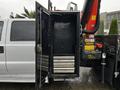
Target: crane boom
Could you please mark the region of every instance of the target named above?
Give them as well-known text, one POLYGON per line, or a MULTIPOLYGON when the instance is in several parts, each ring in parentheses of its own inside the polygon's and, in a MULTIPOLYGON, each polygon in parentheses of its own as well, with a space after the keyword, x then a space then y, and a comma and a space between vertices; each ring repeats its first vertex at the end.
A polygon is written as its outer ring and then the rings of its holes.
POLYGON ((83 29, 83 32, 91 34, 93 34, 98 30, 99 26, 99 20, 100 6, 101 0, 86 0, 85 6, 84 7, 82 16, 81 20, 81 24, 83 29))

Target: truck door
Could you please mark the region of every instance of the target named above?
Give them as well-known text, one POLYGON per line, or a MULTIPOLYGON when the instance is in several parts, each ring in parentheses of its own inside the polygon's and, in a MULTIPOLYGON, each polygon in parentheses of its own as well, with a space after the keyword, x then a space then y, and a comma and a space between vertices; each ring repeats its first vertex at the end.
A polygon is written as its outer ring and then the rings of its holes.
POLYGON ((1 20, 0 23, 0 76, 2 73, 2 75, 6 73, 8 71, 6 71, 5 58, 5 36, 7 24, 7 21, 5 20, 1 20))
POLYGON ((43 83, 44 85, 45 79, 45 78, 48 74, 48 67, 49 57, 48 38, 49 21, 49 15, 50 15, 48 11, 46 10, 48 9, 46 9, 38 3, 36 1, 36 87, 39 89, 42 85, 43 83))
POLYGON ((35 81, 35 52, 34 54, 35 50, 35 21, 33 20, 27 20, 23 19, 25 20, 15 19, 17 20, 9 20, 8 23, 7 35, 6 44, 6 57, 8 73, 11 77, 12 78, 13 78, 17 81, 36 82, 35 81))

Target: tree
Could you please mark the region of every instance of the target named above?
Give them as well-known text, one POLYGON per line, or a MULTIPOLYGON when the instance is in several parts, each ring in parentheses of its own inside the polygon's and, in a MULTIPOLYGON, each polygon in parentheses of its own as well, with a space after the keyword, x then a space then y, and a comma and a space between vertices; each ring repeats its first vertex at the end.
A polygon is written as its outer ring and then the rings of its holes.
POLYGON ((118 34, 118 24, 116 19, 113 19, 111 23, 110 28, 109 34, 118 34))
POLYGON ((35 18, 35 11, 27 11, 29 10, 24 7, 24 13, 20 14, 22 15, 16 14, 15 18, 35 18))
POLYGON ((104 21, 100 21, 99 29, 98 30, 97 34, 104 34, 104 21))

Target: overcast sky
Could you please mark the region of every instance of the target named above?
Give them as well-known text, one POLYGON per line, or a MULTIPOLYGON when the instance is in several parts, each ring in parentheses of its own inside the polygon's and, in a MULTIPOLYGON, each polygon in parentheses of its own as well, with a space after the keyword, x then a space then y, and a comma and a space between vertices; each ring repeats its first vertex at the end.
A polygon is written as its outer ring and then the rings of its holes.
MULTIPOLYGON (((1 18, 5 18, 9 17, 10 13, 13 12, 14 14, 23 12, 23 10, 24 6, 30 10, 34 10, 35 8, 35 1, 37 1, 47 8, 48 2, 47 4, 48 0, 0 0, 0 14, 1 18)), ((108 12, 120 10, 120 0, 100 0, 102 1, 101 6, 101 12, 108 12)), ((85 0, 50 0, 54 3, 52 4, 58 8, 56 9, 64 9, 64 11, 67 7, 68 2, 72 1, 78 4, 79 10, 81 11, 85 0)))

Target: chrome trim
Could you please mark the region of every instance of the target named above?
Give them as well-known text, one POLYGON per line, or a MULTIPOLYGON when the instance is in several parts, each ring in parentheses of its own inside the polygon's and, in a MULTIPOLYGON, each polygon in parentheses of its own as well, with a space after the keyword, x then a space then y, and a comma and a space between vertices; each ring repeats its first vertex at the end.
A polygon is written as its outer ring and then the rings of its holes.
POLYGON ((75 56, 54 56, 53 59, 58 60, 62 60, 60 59, 67 60, 74 60, 75 58, 75 56))
POLYGON ((74 63, 54 63, 54 68, 63 68, 61 67, 68 68, 74 68, 74 63))
POLYGON ((76 61, 74 60, 54 60, 54 63, 74 63, 76 61))
POLYGON ((74 73, 74 68, 54 68, 54 73, 74 73))

